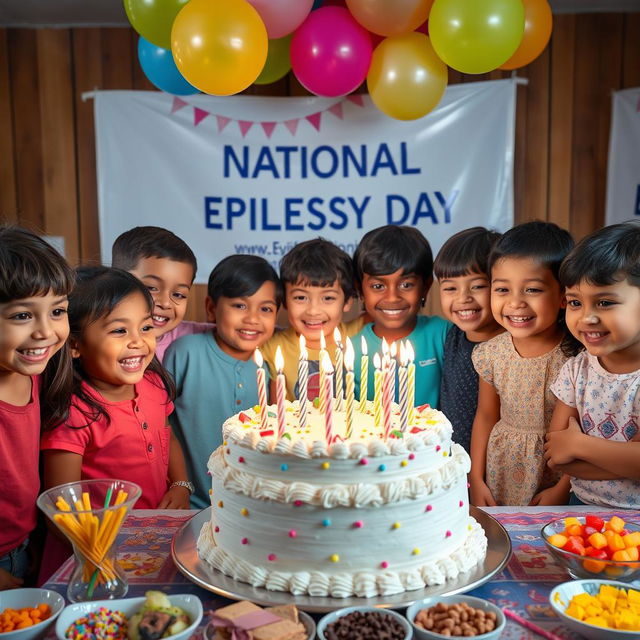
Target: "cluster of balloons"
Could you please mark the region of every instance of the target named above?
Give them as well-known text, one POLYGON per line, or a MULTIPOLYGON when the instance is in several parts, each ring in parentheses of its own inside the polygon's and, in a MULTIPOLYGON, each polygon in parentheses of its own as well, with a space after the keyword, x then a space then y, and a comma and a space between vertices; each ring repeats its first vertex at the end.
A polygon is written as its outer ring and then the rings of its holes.
POLYGON ((125 11, 133 27, 140 35, 138 51, 140 63, 149 80, 161 90, 181 96, 199 91, 221 97, 241 92, 252 84, 274 83, 292 70, 299 82, 314 95, 330 97, 345 96, 366 81, 371 100, 385 114, 405 121, 425 116, 439 103, 447 84, 447 66, 464 73, 478 74, 497 69, 514 69, 530 63, 544 50, 552 32, 552 14, 547 0, 124 0, 125 11))

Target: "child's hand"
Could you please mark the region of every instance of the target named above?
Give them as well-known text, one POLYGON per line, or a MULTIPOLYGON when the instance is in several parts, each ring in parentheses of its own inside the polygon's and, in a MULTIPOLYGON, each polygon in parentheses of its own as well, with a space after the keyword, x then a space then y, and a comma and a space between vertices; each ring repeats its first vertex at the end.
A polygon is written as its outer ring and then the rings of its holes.
POLYGON ((171 488, 166 492, 157 508, 160 509, 189 509, 189 498, 190 494, 188 489, 184 487, 176 486, 171 488))
POLYGON ((543 490, 536 494, 530 502, 530 506, 564 505, 568 504, 569 492, 567 487, 561 485, 559 482, 558 484, 543 490))
POLYGON ((498 506, 489 488, 484 481, 479 480, 475 481, 471 480, 471 486, 470 491, 472 504, 478 507, 489 506, 498 506))
POLYGON ((0 568, 0 591, 5 590, 17 588, 21 587, 23 584, 23 579, 14 576, 4 569, 0 568))
POLYGON ((578 423, 573 417, 569 417, 568 428, 558 431, 553 431, 546 434, 546 441, 544 446, 545 452, 544 454, 545 460, 551 469, 556 469, 560 465, 568 464, 580 457, 577 452, 584 438, 588 437, 582 432, 578 423))

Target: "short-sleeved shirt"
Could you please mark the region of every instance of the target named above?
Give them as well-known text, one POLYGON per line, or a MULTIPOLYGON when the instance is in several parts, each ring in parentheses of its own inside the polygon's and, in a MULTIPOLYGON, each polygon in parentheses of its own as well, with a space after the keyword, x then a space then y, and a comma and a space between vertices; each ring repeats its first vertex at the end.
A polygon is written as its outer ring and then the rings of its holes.
MULTIPOLYGON (((596 357, 584 351, 565 363, 551 389, 557 398, 567 405, 577 410, 583 432, 592 437, 621 442, 627 442, 637 436, 640 426, 640 370, 628 373, 617 374, 606 371, 596 357)), ((590 480, 571 478, 572 491, 582 502, 605 507, 638 509, 640 505, 640 479, 590 480)))
POLYGON ((453 426, 453 439, 469 453, 472 427, 477 407, 478 393, 478 375, 473 365, 471 355, 477 343, 470 341, 463 330, 455 325, 451 325, 447 334, 444 349, 444 361, 440 394, 440 407, 453 426))
MULTIPOLYGON (((418 315, 415 328, 404 340, 411 342, 415 355, 415 406, 427 404, 434 408, 438 408, 442 373, 444 361, 444 346, 448 329, 452 324, 438 316, 430 316, 418 315)), ((352 339, 355 355, 355 368, 354 372, 356 397, 360 396, 360 380, 361 376, 360 363, 362 353, 361 342, 361 336, 366 340, 369 360, 368 373, 367 396, 369 400, 374 400, 374 374, 373 357, 375 353, 382 354, 382 339, 373 332, 373 323, 369 323, 352 339)), ((399 385, 396 378, 396 388, 395 400, 398 400, 399 385)))
POLYGON ((82 455, 81 478, 86 479, 116 478, 136 483, 142 488, 142 495, 135 504, 135 508, 156 508, 168 489, 168 468, 170 448, 170 429, 167 418, 173 410, 173 405, 161 380, 156 374, 147 371, 141 381, 135 385, 135 399, 116 402, 109 401, 87 384, 83 382, 83 389, 100 402, 110 416, 110 423, 103 416, 86 427, 88 419, 80 410, 90 411, 88 406, 74 395, 69 416, 65 423, 43 434, 41 444, 43 450, 62 450, 82 455))
POLYGON ((40 481, 38 468, 40 431, 40 407, 38 393, 38 378, 31 376, 31 395, 29 403, 23 406, 17 406, 0 400, 0 557, 19 546, 36 526, 37 511, 35 502, 40 489, 40 481))
MULTIPOLYGON (((277 333, 260 348, 269 370, 269 374, 273 380, 276 376, 275 363, 275 355, 277 347, 280 346, 285 361, 284 372, 286 383, 286 398, 291 401, 298 398, 298 370, 300 347, 300 338, 293 328, 290 327, 277 333)), ((308 398, 312 400, 319 396, 319 350, 307 348, 309 365, 308 388, 308 398)), ((340 323, 338 328, 343 338, 350 337, 358 333, 364 324, 361 316, 347 323, 340 323)), ((334 367, 336 346, 331 336, 327 341, 327 352, 334 367)))
POLYGON ((160 362, 163 362, 164 355, 168 347, 176 340, 184 336, 201 333, 209 332, 213 329, 215 325, 210 323, 206 323, 189 321, 182 321, 177 327, 157 338, 156 345, 156 355, 160 362))
POLYGON ((207 473, 207 462, 210 455, 222 442, 222 424, 228 418, 242 410, 256 405, 258 401, 256 366, 252 359, 245 361, 237 359, 221 350, 211 332, 183 337, 174 343, 167 352, 164 361, 164 366, 174 378, 176 385, 175 410, 170 419, 175 434, 182 446, 189 476, 196 488, 191 498, 191 507, 203 509, 210 504, 209 491, 211 483, 207 473))

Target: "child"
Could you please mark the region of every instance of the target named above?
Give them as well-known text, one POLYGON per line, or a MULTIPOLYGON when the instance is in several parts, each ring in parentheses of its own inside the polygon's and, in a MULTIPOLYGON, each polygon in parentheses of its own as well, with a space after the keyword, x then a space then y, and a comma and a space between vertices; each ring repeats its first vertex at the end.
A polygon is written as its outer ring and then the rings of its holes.
MULTIPOLYGON (((356 364, 360 362, 361 350, 361 335, 366 341, 370 364, 374 353, 381 353, 383 337, 389 344, 398 340, 408 340, 414 348, 416 373, 415 386, 415 405, 421 405, 427 403, 433 407, 439 407, 439 392, 443 362, 444 344, 450 324, 440 317, 419 315, 433 280, 432 272, 433 264, 432 253, 429 243, 419 230, 413 227, 388 225, 372 230, 363 237, 354 254, 356 282, 361 293, 367 314, 371 320, 353 340, 356 364)), ((368 398, 373 401, 374 387, 374 367, 370 365, 368 369, 368 398)), ((360 367, 355 365, 356 394, 359 398, 360 376, 360 367)), ((396 401, 399 387, 396 383, 396 401)))
POLYGON ((162 362, 167 347, 175 340, 182 336, 211 330, 212 324, 183 321, 187 308, 188 299, 197 270, 197 261, 192 251, 185 242, 168 230, 152 226, 145 226, 134 228, 120 235, 115 241, 112 248, 112 266, 128 271, 140 279, 147 286, 154 300, 154 307, 152 321, 156 331, 156 357, 162 362))
POLYGON ((195 486, 195 491, 191 498, 191 506, 199 509, 209 506, 210 480, 207 476, 207 461, 212 451, 222 443, 222 422, 242 409, 258 404, 258 398, 254 352, 273 334, 277 312, 282 300, 282 288, 276 272, 263 257, 248 255, 233 255, 222 260, 214 269, 209 278, 206 305, 208 319, 216 323, 214 331, 187 336, 171 346, 166 355, 165 366, 175 379, 177 390, 174 413, 171 417, 171 422, 186 454, 187 467, 195 486))
POLYGON ((473 364, 480 377, 477 412, 472 428, 471 451, 472 466, 470 477, 472 502, 478 506, 495 505, 564 504, 568 495, 568 481, 546 467, 543 454, 544 436, 548 429, 555 400, 549 388, 567 357, 572 341, 563 322, 564 292, 558 280, 560 263, 574 245, 570 234, 554 224, 535 221, 519 225, 506 232, 493 248, 489 261, 491 280, 491 308, 496 321, 507 331, 477 346, 472 353, 473 364))
POLYGON ((283 257, 280 266, 280 275, 284 285, 286 310, 290 327, 276 334, 262 349, 271 377, 271 399, 275 398, 275 350, 280 346, 284 357, 287 398, 292 401, 298 397, 297 373, 300 349, 300 335, 304 336, 309 360, 308 397, 311 401, 318 396, 319 382, 319 354, 322 334, 330 360, 335 365, 336 344, 334 338, 334 330, 338 327, 344 344, 347 336, 351 336, 359 331, 363 323, 362 318, 357 318, 349 323, 342 323, 342 317, 351 307, 355 293, 352 261, 350 257, 336 245, 322 238, 318 238, 298 244, 283 257))
POLYGON ((488 257, 492 247, 501 235, 481 227, 474 227, 457 233, 447 240, 436 257, 434 264, 434 272, 438 282, 442 312, 446 319, 453 323, 447 334, 444 349, 444 362, 440 393, 440 407, 454 427, 454 440, 470 453, 471 430, 477 406, 478 378, 471 359, 471 354, 476 344, 487 341, 502 332, 504 328, 496 322, 491 311, 490 294, 491 288, 487 265, 488 257))
POLYGON ((16 227, 0 227, 0 515, 0 590, 22 586, 28 567, 27 544, 29 535, 36 526, 36 499, 40 490, 39 464, 40 405, 48 402, 47 386, 39 384, 38 376, 45 370, 64 385, 69 365, 68 353, 63 347, 68 336, 67 296, 73 286, 74 274, 63 258, 50 245, 33 233, 16 227))
POLYGON ((551 389, 558 398, 546 446, 545 456, 551 466, 571 476, 572 495, 569 504, 589 504, 607 507, 637 509, 640 505, 640 441, 639 422, 640 406, 640 222, 632 221, 603 228, 582 240, 564 261, 560 270, 560 282, 566 286, 567 311, 566 319, 569 330, 587 348, 564 365, 551 389))
POLYGON ((189 485, 180 446, 172 435, 167 419, 173 408, 171 398, 173 387, 168 375, 154 357, 155 337, 152 321, 153 301, 145 286, 127 271, 105 267, 84 267, 77 270, 78 281, 69 298, 70 350, 75 363, 71 393, 60 394, 59 405, 67 409, 64 422, 42 434, 41 447, 44 451, 45 486, 87 479, 117 477, 140 484, 143 493, 135 505, 139 508, 188 508, 189 485))

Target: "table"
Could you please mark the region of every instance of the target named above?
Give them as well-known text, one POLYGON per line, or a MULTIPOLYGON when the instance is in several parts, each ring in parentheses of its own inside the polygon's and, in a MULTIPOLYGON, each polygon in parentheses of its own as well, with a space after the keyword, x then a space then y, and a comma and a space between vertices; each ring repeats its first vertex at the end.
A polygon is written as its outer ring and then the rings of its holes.
MULTIPOLYGON (((595 514, 608 520, 614 513, 610 510, 596 510, 592 507, 562 507, 491 507, 484 509, 503 525, 509 534, 513 549, 513 554, 505 570, 483 585, 468 593, 490 600, 500 606, 509 608, 542 627, 566 639, 576 640, 580 637, 563 627, 548 603, 548 595, 554 586, 569 579, 564 569, 557 565, 541 540, 539 529, 551 519, 573 515, 595 514)), ((172 536, 195 512, 191 511, 165 510, 133 510, 126 519, 118 538, 119 559, 126 571, 130 582, 129 596, 139 596, 149 589, 159 589, 169 593, 195 593, 201 598, 205 611, 229 604, 228 600, 197 586, 182 575, 175 566, 171 557, 170 548, 172 536)), ((66 596, 66 587, 73 568, 73 559, 68 559, 44 586, 66 596)), ((509 620, 501 640, 537 640, 538 636, 509 620)), ((640 511, 624 512, 625 519, 640 525, 640 511)), ((206 620, 192 639, 202 640, 202 633, 206 620)))

